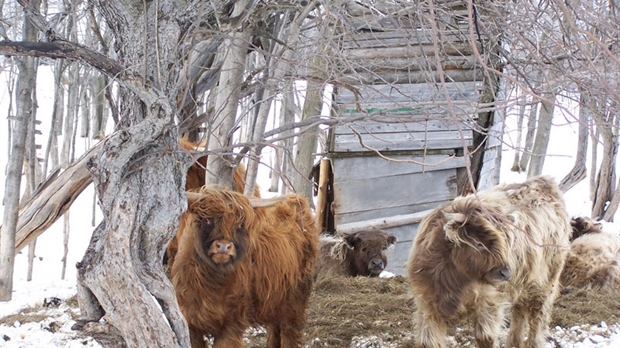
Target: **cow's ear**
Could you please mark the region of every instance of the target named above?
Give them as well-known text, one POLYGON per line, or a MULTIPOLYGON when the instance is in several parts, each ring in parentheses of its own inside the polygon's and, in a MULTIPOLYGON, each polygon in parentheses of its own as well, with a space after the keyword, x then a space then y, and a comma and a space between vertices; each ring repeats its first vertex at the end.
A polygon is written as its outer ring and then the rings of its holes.
POLYGON ((458 244, 461 239, 459 235, 459 229, 465 224, 466 220, 466 215, 459 213, 449 213, 442 211, 442 213, 446 221, 443 227, 446 237, 446 239, 454 243, 458 244))
POLYGON ((359 244, 360 240, 360 238, 355 234, 348 234, 343 237, 343 240, 349 249, 354 249, 357 244, 359 244))
POLYGON ((397 240, 396 236, 395 236, 391 234, 389 234, 387 238, 388 246, 395 244, 397 240))

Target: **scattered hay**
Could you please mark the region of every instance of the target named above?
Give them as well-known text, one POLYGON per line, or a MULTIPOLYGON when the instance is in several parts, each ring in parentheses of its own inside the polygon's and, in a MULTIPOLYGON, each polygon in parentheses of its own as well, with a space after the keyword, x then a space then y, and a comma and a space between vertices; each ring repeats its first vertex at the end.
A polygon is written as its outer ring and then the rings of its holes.
MULTIPOLYGON (((338 277, 321 280, 315 284, 307 312, 307 321, 304 333, 305 348, 331 347, 386 348, 400 347, 405 348, 413 347, 413 325, 412 321, 415 305, 411 295, 408 280, 400 275, 392 278, 338 277)), ((565 291, 556 301, 552 317, 551 328, 559 327, 566 328, 583 325, 598 325, 603 321, 609 324, 620 322, 620 293, 602 292, 581 289, 572 291, 565 291)), ((22 310, 20 313, 0 318, 0 324, 12 326, 17 320, 21 323, 42 322, 50 315, 49 309, 39 306, 22 310)), ((448 347, 474 346, 471 324, 463 322, 458 328, 451 328, 448 333, 448 347)), ((245 335, 246 347, 251 348, 265 347, 266 336, 264 328, 251 328, 245 335)), ((71 313, 78 312, 76 298, 71 298, 65 302, 70 307, 62 309, 71 313)), ((118 342, 114 344, 104 344, 105 347, 120 346, 118 342)))

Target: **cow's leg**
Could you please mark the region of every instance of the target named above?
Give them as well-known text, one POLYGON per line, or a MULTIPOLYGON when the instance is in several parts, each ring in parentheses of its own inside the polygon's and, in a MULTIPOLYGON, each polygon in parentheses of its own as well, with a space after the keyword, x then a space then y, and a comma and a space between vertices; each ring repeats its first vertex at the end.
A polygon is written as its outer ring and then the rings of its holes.
POLYGON ((280 326, 274 325, 268 326, 267 331, 267 347, 272 348, 297 348, 301 346, 302 331, 302 327, 293 323, 293 325, 289 324, 285 324, 280 326))
POLYGON ((555 292, 553 287, 544 289, 535 297, 530 300, 529 317, 529 330, 528 339, 526 343, 526 347, 535 348, 541 348, 545 346, 546 338, 548 334, 548 327, 551 312, 556 293, 555 292))
POLYGON ((215 336, 214 339, 213 348, 244 348, 243 337, 244 329, 239 330, 239 328, 235 326, 236 327, 230 328, 218 336, 215 336))
POLYGON ((280 326, 276 325, 268 325, 266 329, 267 331, 267 347, 270 348, 281 348, 282 346, 281 332, 282 333, 280 326))
POLYGON ((206 347, 206 343, 204 339, 204 335, 203 332, 194 328, 190 327, 189 330, 191 347, 194 348, 204 348, 206 347))
POLYGON ((476 342, 477 348, 493 348, 498 346, 497 339, 500 333, 503 322, 503 318, 505 306, 502 301, 498 301, 499 297, 493 298, 483 297, 476 304, 476 314, 474 318, 474 335, 476 342))
POLYGON ((445 338, 447 330, 447 325, 445 321, 430 313, 424 311, 423 306, 419 306, 418 311, 416 312, 414 321, 416 346, 418 348, 442 348, 446 346, 445 342, 445 338))
POLYGON ((528 315, 527 303, 524 303, 523 299, 519 299, 513 304, 511 313, 510 328, 506 340, 505 348, 518 348, 523 347, 523 342, 525 335, 527 325, 528 315))

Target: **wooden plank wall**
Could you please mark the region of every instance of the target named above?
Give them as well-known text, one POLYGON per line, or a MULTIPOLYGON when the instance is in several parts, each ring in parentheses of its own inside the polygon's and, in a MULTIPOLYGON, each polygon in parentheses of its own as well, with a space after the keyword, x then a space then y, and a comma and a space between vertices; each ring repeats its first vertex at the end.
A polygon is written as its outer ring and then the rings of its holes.
MULTIPOLYGON (((461 3, 438 1, 445 9, 438 16, 435 28, 430 28, 425 19, 410 11, 401 17, 375 17, 372 11, 363 11, 348 24, 354 27, 342 31, 338 56, 330 64, 345 72, 337 83, 333 106, 334 117, 342 118, 343 123, 330 129, 327 147, 333 173, 332 187, 334 199, 332 206, 336 228, 349 224, 416 213, 431 209, 453 199, 457 194, 457 174, 465 165, 462 148, 473 146, 482 92, 485 87, 483 71, 473 53, 481 50, 480 41, 470 41, 466 7, 461 3)), ((417 230, 417 223, 385 229, 399 238, 396 246, 388 252, 388 271, 398 274, 406 274, 404 266, 417 230)))

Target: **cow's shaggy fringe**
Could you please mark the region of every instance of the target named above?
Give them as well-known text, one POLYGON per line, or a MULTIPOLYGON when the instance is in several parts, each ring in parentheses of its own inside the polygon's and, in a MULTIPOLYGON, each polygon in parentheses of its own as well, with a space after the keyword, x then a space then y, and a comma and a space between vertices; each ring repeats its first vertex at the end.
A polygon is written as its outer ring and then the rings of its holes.
POLYGON ((253 208, 246 196, 236 192, 206 187, 199 190, 203 197, 195 201, 190 201, 188 211, 182 215, 178 251, 171 273, 180 307, 188 322, 193 347, 204 347, 203 335, 214 337, 214 347, 243 347, 242 335, 249 325, 265 325, 268 330, 268 347, 299 347, 305 319, 304 315, 311 289, 314 264, 317 255, 318 233, 310 210, 305 200, 295 195, 288 195, 285 201, 269 207, 253 208), (213 251, 226 249, 214 247, 214 243, 230 243, 231 247, 228 254, 213 251))
MULTIPOLYGON (((186 191, 199 189, 205 185, 206 175, 207 156, 199 156, 188 170, 186 177, 186 191)), ((233 178, 234 187, 232 189, 237 192, 243 193, 245 188, 245 181, 246 171, 244 166, 241 162, 234 173, 233 178)), ((165 262, 169 267, 171 267, 175 259, 178 247, 178 240, 179 236, 175 235, 169 243, 166 249, 165 262)), ((187 151, 192 151, 204 146, 202 143, 193 143, 183 137, 180 141, 180 146, 187 151)), ((260 190, 258 186, 256 186, 253 195, 256 197, 260 197, 260 190)), ((181 233, 181 229, 176 233, 181 233)))
POLYGON ((510 329, 506 342, 506 347, 543 347, 553 302, 558 292, 560 276, 568 246, 571 229, 561 194, 554 181, 547 177, 537 177, 520 184, 502 185, 477 194, 458 198, 428 215, 420 224, 407 266, 414 296, 418 309, 415 319, 417 347, 444 347, 447 327, 463 317, 473 317, 474 335, 478 347, 495 347, 504 322, 505 312, 510 311, 510 329))

